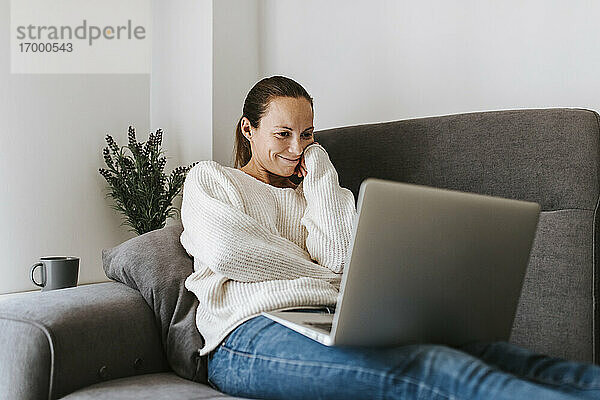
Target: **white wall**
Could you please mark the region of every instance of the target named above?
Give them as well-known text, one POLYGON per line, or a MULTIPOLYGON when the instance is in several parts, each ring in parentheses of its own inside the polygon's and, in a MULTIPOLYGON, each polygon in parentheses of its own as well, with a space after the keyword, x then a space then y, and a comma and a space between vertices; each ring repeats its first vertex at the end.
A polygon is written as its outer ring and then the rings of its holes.
POLYGON ((315 129, 426 116, 508 108, 585 107, 600 110, 600 24, 600 2, 587 0, 563 1, 428 0, 424 1, 394 0, 366 1, 264 0, 261 76, 280 74, 291 77, 303 85, 315 99, 315 129))
MULTIPOLYGON (((152 69, 150 81, 150 124, 154 132, 161 127, 163 131, 163 147, 167 152, 166 174, 182 165, 189 165, 198 160, 211 160, 213 151, 212 128, 212 53, 213 49, 212 30, 212 0, 152 0, 153 16, 152 69)), ((180 217, 168 218, 166 225, 171 225, 180 221, 180 217)), ((181 209, 181 194, 173 202, 173 206, 181 209)))
POLYGON ((126 231, 127 227, 120 227, 121 217, 109 207, 110 199, 106 199, 106 182, 97 169, 103 166, 102 148, 106 146, 104 135, 109 132, 121 146, 127 144, 127 125, 134 125, 138 133, 146 138, 149 126, 149 75, 116 75, 66 74, 44 75, 10 74, 9 41, 9 0, 0 0, 0 78, 0 179, 2 191, 0 213, 0 252, 2 259, 0 266, 0 293, 39 289, 29 281, 29 268, 39 257, 49 255, 65 255, 81 257, 79 284, 107 280, 101 266, 101 249, 111 247, 135 235, 126 231))
POLYGON ((234 135, 236 125, 243 112, 243 104, 247 93, 260 78, 261 44, 261 17, 262 1, 256 0, 241 1, 237 0, 214 0, 213 7, 213 150, 212 159, 224 165, 233 166, 234 161, 233 157, 234 135))
MULTIPOLYGON (((183 164, 187 165, 198 160, 213 159, 225 165, 233 165, 232 155, 235 124, 241 115, 245 95, 259 78, 260 44, 260 0, 182 0, 169 2, 162 0, 154 0, 154 33, 151 82, 151 125, 153 129, 164 128, 166 144, 172 157, 167 164, 167 170, 183 164)), ((181 200, 180 196, 175 203, 179 207, 181 200)))
MULTIPOLYGON (((197 160, 212 159, 213 148, 212 133, 212 114, 213 110, 212 97, 212 53, 213 49, 212 30, 212 0, 153 0, 153 33, 151 87, 151 110, 150 119, 153 132, 160 128, 163 132, 163 146, 167 151, 167 163, 165 169, 167 173, 180 165, 189 165, 197 160)), ((180 210, 182 198, 180 194, 172 203, 180 210)), ((180 221, 179 217, 167 219, 167 226, 180 221)))

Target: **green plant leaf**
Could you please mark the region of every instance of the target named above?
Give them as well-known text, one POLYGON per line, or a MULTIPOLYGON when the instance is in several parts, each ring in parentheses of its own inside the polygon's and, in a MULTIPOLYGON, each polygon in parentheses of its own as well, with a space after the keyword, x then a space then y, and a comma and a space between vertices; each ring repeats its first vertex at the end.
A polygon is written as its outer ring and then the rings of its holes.
POLYGON ((103 149, 103 157, 107 168, 100 168, 99 173, 106 179, 108 186, 105 199, 112 198, 111 208, 124 215, 122 225, 129 226, 131 231, 141 234, 164 227, 166 223, 166 219, 180 214, 179 210, 171 205, 176 196, 180 194, 187 173, 197 162, 188 167, 182 166, 176 167, 168 176, 163 172, 167 161, 166 153, 161 148, 163 132, 160 128, 154 134, 150 133, 148 142, 138 143, 133 126, 128 126, 128 145, 119 147, 111 135, 105 135, 108 146, 103 149), (130 155, 126 153, 125 148, 129 150, 130 155))

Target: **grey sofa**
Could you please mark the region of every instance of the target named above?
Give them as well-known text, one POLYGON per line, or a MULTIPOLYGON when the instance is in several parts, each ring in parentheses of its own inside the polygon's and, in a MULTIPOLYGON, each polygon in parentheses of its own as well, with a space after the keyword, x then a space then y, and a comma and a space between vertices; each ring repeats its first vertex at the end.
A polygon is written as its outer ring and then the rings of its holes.
MULTIPOLYGON (((537 202, 541 204, 542 210, 510 341, 538 352, 584 362, 600 363, 600 348, 598 295, 600 288, 598 261, 599 148, 600 128, 598 113, 590 110, 562 108, 479 112, 328 129, 316 133, 316 138, 327 150, 338 171, 341 185, 352 190, 357 198, 360 183, 366 176, 537 202)), ((207 399, 228 397, 209 386, 179 377, 170 368, 161 345, 161 339, 151 307, 135 289, 118 282, 106 282, 48 292, 23 294, 0 301, 0 398, 17 399, 127 399, 148 398, 207 399)))

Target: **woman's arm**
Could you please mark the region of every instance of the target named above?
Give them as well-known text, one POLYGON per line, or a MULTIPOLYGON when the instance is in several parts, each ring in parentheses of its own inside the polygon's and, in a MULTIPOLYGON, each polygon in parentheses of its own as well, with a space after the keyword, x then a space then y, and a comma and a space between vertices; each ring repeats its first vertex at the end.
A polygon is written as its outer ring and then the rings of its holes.
POLYGON ((224 171, 221 165, 213 161, 202 161, 189 171, 184 184, 181 212, 181 218, 184 229, 180 238, 182 245, 195 261, 228 278, 242 282, 254 282, 268 280, 293 279, 304 277, 312 277, 334 282, 340 278, 326 268, 311 261, 310 256, 306 251, 288 239, 272 233, 255 219, 245 213, 241 196, 224 171))
POLYGON ((351 191, 339 185, 338 175, 325 149, 319 144, 311 144, 305 149, 304 156, 306 168, 306 175, 303 181, 303 191, 308 204, 301 222, 306 228, 308 232, 306 246, 312 258, 335 273, 342 273, 346 259, 356 213, 355 199, 351 191))

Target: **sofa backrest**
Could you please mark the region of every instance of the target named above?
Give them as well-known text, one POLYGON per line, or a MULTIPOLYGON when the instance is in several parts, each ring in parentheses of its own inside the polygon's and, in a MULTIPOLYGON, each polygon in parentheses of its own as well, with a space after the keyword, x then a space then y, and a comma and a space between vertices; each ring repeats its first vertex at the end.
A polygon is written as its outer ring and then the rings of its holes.
POLYGON ((366 177, 371 177, 535 202, 540 203, 542 210, 510 341, 537 352, 584 362, 599 362, 600 338, 599 334, 600 312, 597 299, 600 286, 598 266, 598 242, 599 156, 600 122, 596 111, 582 109, 550 108, 478 112, 335 128, 315 132, 315 137, 327 150, 338 172, 341 186, 351 189, 357 199, 360 184, 366 177))

